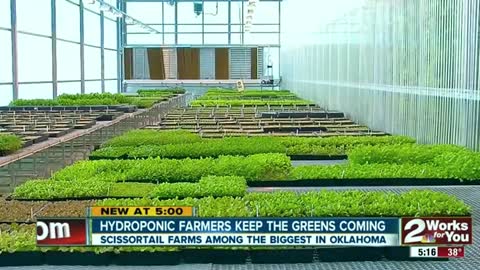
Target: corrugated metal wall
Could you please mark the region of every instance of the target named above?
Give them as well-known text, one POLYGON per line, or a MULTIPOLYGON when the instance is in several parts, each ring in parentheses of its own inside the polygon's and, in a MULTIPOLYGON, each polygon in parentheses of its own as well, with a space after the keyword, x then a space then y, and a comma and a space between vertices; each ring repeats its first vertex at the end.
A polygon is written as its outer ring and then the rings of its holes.
POLYGON ((215 79, 215 49, 213 48, 201 48, 200 51, 200 79, 215 79))
POLYGON ((230 48, 230 55, 229 59, 230 63, 230 79, 251 79, 251 48, 230 48))
POLYGON ((453 143, 480 150, 480 78, 479 74, 480 54, 479 30, 480 24, 480 0, 362 0, 364 6, 353 10, 331 23, 315 25, 319 18, 315 13, 302 16, 295 14, 294 6, 303 5, 314 10, 319 1, 309 0, 298 1, 286 0, 282 9, 283 27, 281 56, 283 88, 292 89, 303 97, 310 98, 326 108, 342 110, 355 120, 372 128, 392 133, 414 136, 422 143, 453 143), (308 30, 301 33, 302 26, 309 25, 308 30))

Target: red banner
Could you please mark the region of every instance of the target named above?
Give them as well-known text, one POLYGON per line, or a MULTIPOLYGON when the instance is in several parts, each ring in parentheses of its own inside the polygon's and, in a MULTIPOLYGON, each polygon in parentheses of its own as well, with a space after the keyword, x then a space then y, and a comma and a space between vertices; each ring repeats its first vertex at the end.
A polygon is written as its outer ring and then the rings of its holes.
POLYGON ((472 217, 421 217, 419 218, 401 218, 401 245, 459 245, 472 244, 472 217))
POLYGON ((63 246, 84 245, 88 244, 87 243, 86 219, 43 219, 37 221, 37 245, 42 246, 63 246))
POLYGON ((438 257, 445 258, 464 258, 465 254, 465 247, 438 247, 438 257))

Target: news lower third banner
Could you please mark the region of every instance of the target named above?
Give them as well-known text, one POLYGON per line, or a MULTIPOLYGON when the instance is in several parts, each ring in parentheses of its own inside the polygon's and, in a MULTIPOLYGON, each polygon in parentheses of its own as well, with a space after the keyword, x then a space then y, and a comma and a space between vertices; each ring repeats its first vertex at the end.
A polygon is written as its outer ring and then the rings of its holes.
MULTIPOLYGON (((355 246, 363 247, 370 246, 462 246, 472 244, 472 217, 413 217, 391 218, 353 218, 349 217, 329 218, 205 218, 195 217, 195 210, 190 207, 103 207, 88 209, 86 218, 49 218, 37 218, 37 246, 71 246, 75 245, 92 246, 305 246, 322 246, 326 247, 355 246)), ((424 253, 429 253, 424 249, 418 249, 424 253)))
POLYGON ((399 220, 395 218, 304 218, 300 219, 276 218, 188 218, 181 217, 171 218, 134 218, 130 217, 110 218, 99 218, 93 217, 84 220, 86 226, 78 226, 79 220, 38 220, 37 227, 37 244, 42 245, 68 245, 71 239, 76 239, 75 245, 83 244, 78 239, 84 240, 84 245, 101 246, 264 246, 398 246, 400 242, 399 231, 399 220))
POLYGON ((198 218, 184 219, 175 218, 169 219, 155 219, 149 218, 133 219, 125 218, 119 219, 104 218, 91 220, 91 245, 104 246, 111 246, 131 245, 148 246, 152 245, 179 246, 193 245, 200 246, 216 246, 221 245, 244 246, 320 246, 324 245, 333 246, 391 246, 398 245, 399 240, 398 229, 398 219, 377 219, 357 218, 353 219, 347 218, 337 219, 333 218, 303 219, 276 219, 254 218, 229 219, 225 218, 207 219, 198 218))

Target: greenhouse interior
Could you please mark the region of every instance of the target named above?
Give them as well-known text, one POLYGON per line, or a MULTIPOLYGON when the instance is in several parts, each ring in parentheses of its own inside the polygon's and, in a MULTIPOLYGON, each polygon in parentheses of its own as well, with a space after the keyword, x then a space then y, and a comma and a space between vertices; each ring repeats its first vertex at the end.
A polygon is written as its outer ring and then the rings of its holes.
POLYGON ((477 269, 480 262, 480 41, 480 0, 0 0, 0 267, 7 269, 145 269, 149 266, 162 269, 477 269))

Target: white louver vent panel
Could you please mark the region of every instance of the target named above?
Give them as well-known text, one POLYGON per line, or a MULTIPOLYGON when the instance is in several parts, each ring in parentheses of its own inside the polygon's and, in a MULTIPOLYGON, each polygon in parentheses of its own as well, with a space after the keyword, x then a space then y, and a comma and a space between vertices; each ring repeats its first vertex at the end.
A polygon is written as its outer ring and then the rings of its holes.
POLYGON ((251 48, 231 48, 229 53, 230 53, 229 62, 230 60, 230 66, 229 70, 231 79, 251 79, 251 48))

